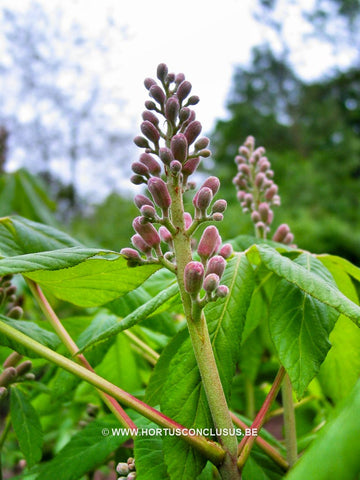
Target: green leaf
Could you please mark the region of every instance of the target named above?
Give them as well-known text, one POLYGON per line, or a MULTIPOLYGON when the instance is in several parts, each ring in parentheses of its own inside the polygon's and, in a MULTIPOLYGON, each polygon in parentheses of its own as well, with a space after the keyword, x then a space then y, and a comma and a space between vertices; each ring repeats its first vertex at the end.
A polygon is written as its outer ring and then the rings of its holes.
POLYGON ((360 326, 360 308, 340 292, 337 288, 310 272, 302 266, 281 255, 274 249, 266 245, 256 245, 247 250, 247 255, 251 263, 258 265, 262 262, 271 271, 275 273, 280 277, 285 279, 316 299, 325 304, 334 308, 348 317, 360 326))
MULTIPOLYGON (((0 315, 1 321, 27 335, 43 345, 52 349, 56 349, 60 342, 57 336, 53 333, 43 329, 33 322, 22 320, 16 320, 0 315)), ((0 333, 0 344, 8 347, 16 351, 21 354, 31 358, 38 358, 38 355, 31 350, 25 347, 20 343, 8 338, 4 335, 0 333)))
POLYGON ((129 267, 126 258, 120 257, 112 260, 97 258, 89 259, 73 267, 54 271, 40 271, 28 273, 26 276, 30 278, 45 288, 58 298, 82 307, 90 307, 102 305, 136 288, 161 267, 159 265, 149 264, 137 267, 129 267))
POLYGON ((178 291, 178 286, 175 284, 167 288, 149 301, 128 315, 117 324, 107 329, 98 336, 86 344, 80 351, 85 351, 90 347, 98 344, 104 341, 126 329, 130 328, 146 318, 155 311, 166 301, 176 295, 178 291))
POLYGON ((338 271, 341 270, 345 271, 349 275, 355 279, 360 282, 360 269, 347 260, 341 257, 333 255, 318 255, 319 260, 320 260, 325 264, 330 271, 334 270, 333 269, 338 271))
MULTIPOLYGON (((137 478, 144 480, 151 480, 158 479, 165 480, 169 478, 164 460, 163 447, 163 441, 161 436, 156 436, 136 435, 134 442, 134 452, 136 460, 136 466, 137 478)), ((152 428, 157 429, 157 425, 146 419, 142 418, 137 424, 139 430, 152 428)))
POLYGON ((16 216, 0 218, 0 256, 5 257, 9 257, 26 254, 54 250, 71 247, 82 247, 81 243, 71 237, 63 232, 54 228, 16 216))
MULTIPOLYGON (((360 329, 346 317, 341 314, 330 336, 330 341, 332 346, 320 370, 319 379, 324 393, 336 403, 348 396, 360 376, 360 329)), ((346 263, 345 268, 341 258, 328 255, 318 257, 329 270, 334 278, 340 290, 349 298, 356 303, 359 303, 357 292, 351 279, 348 274, 349 270, 346 263)))
POLYGON ((43 436, 39 418, 36 411, 32 406, 26 395, 18 388, 12 387, 10 397, 11 419, 13 427, 19 443, 20 448, 26 460, 29 467, 30 467, 40 461, 42 454, 43 436))
POLYGON ((301 458, 292 471, 286 476, 287 480, 302 480, 306 479, 327 480, 331 478, 345 480, 355 480, 360 470, 360 444, 359 440, 360 422, 360 381, 358 381, 348 398, 337 409, 335 414, 330 422, 320 431, 319 436, 301 458))
MULTIPOLYGON (((306 388, 312 379, 318 372, 330 348, 329 335, 335 324, 339 313, 320 302, 285 280, 280 280, 273 296, 270 311, 269 325, 271 337, 278 353, 281 364, 285 367, 289 375, 294 389, 297 393, 298 397, 302 396, 306 388)), ((309 254, 303 254, 295 260, 295 264, 313 272, 318 279, 333 285, 334 281, 329 273, 321 263, 309 254)))
POLYGON ((119 428, 119 423, 112 415, 99 419, 92 422, 82 430, 74 435, 73 437, 57 455, 54 459, 50 461, 36 478, 36 480, 47 480, 51 479, 62 480, 77 480, 90 471, 103 464, 109 455, 125 441, 128 437, 124 435, 111 435, 112 428, 119 428), (103 429, 109 429, 110 435, 103 436, 103 429))
MULTIPOLYGON (((221 282, 229 287, 229 295, 224 299, 208 305, 205 310, 205 314, 215 357, 226 396, 229 397, 232 378, 234 373, 241 336, 247 310, 249 306, 253 289, 255 285, 253 269, 244 254, 237 254, 229 262, 221 282)), ((212 426, 212 421, 205 393, 191 343, 190 338, 186 338, 173 357, 170 363, 164 387, 166 394, 161 397, 161 408, 164 413, 190 428, 195 427, 202 428, 212 426)), ((184 479, 196 477, 205 466, 206 460, 197 453, 187 444, 176 438, 166 437, 164 441, 164 451, 170 477, 184 479)))

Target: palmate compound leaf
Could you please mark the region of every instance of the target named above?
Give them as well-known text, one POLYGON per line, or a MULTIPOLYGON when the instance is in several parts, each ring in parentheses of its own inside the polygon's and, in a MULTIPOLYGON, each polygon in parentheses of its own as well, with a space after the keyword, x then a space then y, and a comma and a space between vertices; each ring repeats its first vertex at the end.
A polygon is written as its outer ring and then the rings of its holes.
MULTIPOLYGON (((294 389, 300 398, 311 380, 318 372, 330 348, 329 335, 339 315, 337 311, 314 298, 286 280, 279 280, 278 284, 271 301, 269 321, 270 333, 281 363, 286 369, 290 377, 294 389)), ((293 262, 312 273, 330 285, 334 285, 334 281, 327 269, 315 258, 309 254, 302 254, 293 262)))
MULTIPOLYGON (((186 331, 181 331, 164 351, 155 370, 154 375, 155 380, 150 382, 149 393, 152 402, 160 402, 161 410, 166 414, 188 427, 207 428, 212 427, 212 421, 191 343, 186 331), (172 351, 170 356, 167 351, 172 351), (162 361, 163 356, 167 361, 162 361), (163 380, 161 386, 161 375, 163 380)), ((243 254, 237 254, 229 261, 221 283, 229 286, 230 294, 225 298, 207 306, 205 312, 214 353, 216 359, 226 396, 229 398, 232 378, 234 373, 237 354, 237 350, 240 346, 242 330, 254 286, 254 278, 253 269, 243 254)), ((170 478, 182 480, 191 479, 199 475, 207 461, 180 439, 175 437, 164 437, 163 442, 165 458, 170 478)))

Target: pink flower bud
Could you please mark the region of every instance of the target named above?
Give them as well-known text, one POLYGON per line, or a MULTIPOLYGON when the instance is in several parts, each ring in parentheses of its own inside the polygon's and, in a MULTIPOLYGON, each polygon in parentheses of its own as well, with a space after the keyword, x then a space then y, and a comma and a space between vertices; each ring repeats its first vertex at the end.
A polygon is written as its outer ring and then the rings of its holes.
POLYGON ((193 95, 189 97, 187 103, 189 105, 197 105, 195 104, 199 103, 200 99, 198 96, 194 95, 193 95))
POLYGON ((262 157, 264 158, 261 158, 258 164, 258 166, 261 172, 266 172, 270 167, 271 166, 269 162, 266 157, 262 157))
POLYGON ((175 76, 175 83, 178 85, 182 83, 185 79, 185 75, 182 73, 180 73, 175 76))
POLYGON ((157 116, 151 112, 147 110, 142 113, 142 117, 144 121, 149 121, 155 126, 157 126, 159 124, 159 120, 157 116))
POLYGON ((159 228, 159 232, 161 240, 166 243, 170 243, 173 239, 172 235, 171 234, 168 229, 164 226, 162 226, 159 228))
POLYGON ((286 244, 284 245, 289 245, 293 243, 294 239, 294 235, 293 234, 289 232, 285 237, 282 243, 286 244))
POLYGON ((177 160, 173 160, 170 164, 170 170, 172 174, 176 176, 180 174, 182 167, 181 163, 177 160))
POLYGON ((276 206, 280 206, 281 202, 280 197, 279 195, 274 195, 274 196, 271 202, 272 204, 272 205, 276 206))
POLYGON ((265 179, 266 178, 264 173, 262 172, 261 172, 257 174, 255 178, 255 183, 256 187, 260 188, 262 186, 265 179))
POLYGON ((175 74, 173 73, 168 73, 168 74, 166 79, 168 83, 173 83, 175 79, 175 74))
POLYGON ((166 78, 168 74, 168 68, 166 64, 164 63, 160 63, 157 68, 157 78, 163 82, 165 82, 166 78))
POLYGON ((134 199, 134 204, 135 202, 136 207, 140 209, 142 206, 147 205, 154 207, 154 205, 152 201, 147 197, 141 194, 137 194, 134 199))
POLYGON ((259 222, 261 219, 260 213, 257 211, 253 211, 251 215, 252 222, 255 223, 259 222))
POLYGON ((159 141, 160 137, 159 131, 157 129, 150 121, 146 120, 147 121, 142 122, 141 127, 140 125, 141 130, 145 137, 147 137, 151 142, 156 143, 159 141))
POLYGON ((150 147, 148 141, 144 137, 140 136, 136 136, 133 141, 138 147, 143 148, 148 148, 150 147))
POLYGON ((246 193, 244 197, 244 202, 245 202, 247 207, 250 207, 252 202, 253 202, 253 195, 249 193, 246 193))
POLYGON ((188 96, 190 92, 192 87, 191 83, 185 80, 179 84, 177 91, 177 96, 180 102, 180 103, 188 96))
POLYGON ((198 157, 194 157, 196 158, 191 158, 185 162, 182 168, 182 171, 184 175, 188 176, 194 173, 198 166, 200 162, 200 158, 198 157))
POLYGON ((143 253, 145 253, 148 257, 151 253, 151 248, 139 234, 138 234, 131 236, 131 242, 133 246, 143 253))
POLYGON ((139 175, 135 174, 130 177, 130 180, 133 184, 138 185, 142 184, 143 183, 147 183, 146 179, 139 175))
POLYGON ((225 260, 229 258, 233 253, 233 248, 231 244, 227 243, 223 245, 219 252, 219 255, 222 256, 225 260))
POLYGON ((264 223, 267 223, 269 215, 270 210, 269 205, 265 202, 261 202, 263 203, 260 203, 258 208, 261 219, 264 223))
POLYGON ((149 247, 154 247, 160 244, 160 238, 157 231, 151 223, 147 223, 143 224, 141 222, 142 217, 136 217, 133 222, 133 227, 135 231, 139 234, 149 247))
POLYGON ((154 201, 162 210, 167 211, 171 204, 171 199, 166 183, 160 178, 154 177, 149 179, 148 184, 148 188, 153 197, 154 201))
POLYGON ((212 190, 210 188, 206 187, 201 187, 201 188, 198 192, 197 197, 196 195, 195 207, 199 209, 203 214, 205 214, 207 209, 209 206, 212 200, 213 196, 212 190))
POLYGON ((152 101, 149 100, 145 101, 145 107, 149 110, 155 110, 157 109, 156 104, 152 101))
POLYGON ((202 124, 198 121, 194 121, 189 124, 185 130, 184 135, 186 136, 188 143, 188 145, 190 145, 194 142, 201 132, 202 128, 202 124))
POLYGON ((16 370, 14 367, 7 367, 0 375, 0 385, 6 387, 15 380, 17 375, 16 370))
POLYGON ((245 141, 244 144, 246 147, 252 151, 254 149, 255 143, 255 138, 252 136, 248 136, 245 141))
POLYGON ((185 228, 188 229, 192 223, 192 218, 190 213, 186 212, 184 212, 184 216, 185 228))
POLYGON ((239 149, 239 153, 243 156, 248 159, 249 157, 250 159, 250 152, 248 148, 244 146, 241 146, 239 149))
POLYGON ((145 78, 144 83, 146 89, 149 90, 150 90, 150 89, 153 85, 157 85, 155 80, 154 80, 150 78, 145 78))
POLYGON ((195 150, 202 150, 207 148, 210 142, 209 138, 205 137, 202 137, 196 141, 194 146, 195 150))
POLYGON ((239 172, 240 172, 247 176, 250 176, 250 167, 246 164, 241 164, 239 167, 239 172))
POLYGON ((156 85, 152 85, 149 91, 150 96, 154 98, 159 104, 163 106, 165 102, 166 97, 164 92, 161 87, 155 84, 156 85))
POLYGON ((275 184, 272 185, 272 186, 265 191, 265 196, 266 200, 270 201, 274 196, 277 193, 278 189, 277 185, 275 184))
POLYGON ((165 115, 166 119, 174 124, 175 124, 176 121, 178 116, 180 107, 178 99, 175 97, 171 97, 166 101, 165 110, 165 115))
POLYGON ((240 191, 238 192, 237 193, 237 198, 240 202, 243 201, 246 194, 244 191, 240 191))
POLYGON ((193 110, 189 110, 190 112, 189 116, 185 122, 184 120, 182 127, 182 131, 193 121, 195 120, 196 116, 195 111, 193 110))
POLYGON ((211 176, 207 178, 203 184, 202 187, 206 187, 210 188, 213 194, 214 197, 218 191, 220 187, 220 181, 217 177, 213 176, 211 176))
POLYGON ((204 290, 208 293, 210 293, 216 290, 219 285, 219 282, 220 280, 218 275, 214 273, 207 274, 204 280, 203 285, 204 290))
POLYGON ((133 260, 137 260, 140 261, 141 259, 141 258, 137 250, 130 248, 123 248, 120 252, 120 254, 124 256, 125 258, 133 260))
POLYGON ((134 162, 131 167, 133 172, 138 175, 145 176, 149 176, 149 170, 146 165, 143 164, 139 162, 134 162))
POLYGON ((174 160, 174 157, 170 149, 166 147, 162 147, 159 151, 159 156, 162 162, 167 165, 170 165, 171 161, 174 160))
POLYGON ((150 205, 143 205, 140 210, 141 215, 150 221, 151 221, 155 220, 156 216, 156 212, 154 207, 150 205))
POLYGON ((188 108, 186 107, 182 107, 179 113, 179 118, 180 122, 184 122, 189 119, 191 112, 192 111, 188 108))
POLYGON ((216 227, 214 226, 208 226, 204 231, 199 242, 197 250, 198 253, 202 259, 207 259, 213 255, 217 250, 221 242, 221 238, 216 227))
POLYGON ((290 232, 290 229, 288 225, 286 224, 281 224, 277 229, 274 235, 273 234, 272 240, 279 243, 282 243, 287 234, 290 232))
POLYGON ((255 224, 256 229, 257 229, 262 235, 264 231, 265 233, 266 228, 265 223, 261 221, 255 224))
POLYGON ((144 164, 152 175, 156 176, 160 175, 161 171, 161 168, 159 164, 151 155, 147 153, 142 153, 144 154, 141 154, 139 159, 142 164, 144 164))
MULTIPOLYGON (((221 255, 217 255, 211 258, 210 258, 207 265, 206 274, 207 275, 211 273, 215 273, 219 278, 221 278, 223 274, 226 267, 226 260, 221 255)), ((222 248, 220 251, 221 252, 222 248)))
POLYGON ((192 296, 196 296, 202 288, 204 273, 204 268, 202 263, 195 261, 191 261, 185 266, 184 273, 184 284, 186 292, 192 296))
POLYGON ((215 293, 217 297, 221 298, 225 298, 229 293, 229 289, 228 287, 224 285, 220 285, 216 290, 215 293))
POLYGON ((222 213, 217 212, 212 215, 212 219, 217 222, 218 221, 222 221, 224 217, 222 213))
POLYGON ((187 157, 188 146, 187 141, 185 135, 180 133, 171 138, 171 150, 173 154, 174 158, 182 163, 184 163, 187 157))
POLYGON ((240 155, 237 155, 235 158, 235 163, 239 165, 246 163, 246 158, 240 155))
POLYGON ((207 158, 211 156, 211 151, 207 149, 205 149, 200 151, 199 150, 198 155, 204 158, 207 158))

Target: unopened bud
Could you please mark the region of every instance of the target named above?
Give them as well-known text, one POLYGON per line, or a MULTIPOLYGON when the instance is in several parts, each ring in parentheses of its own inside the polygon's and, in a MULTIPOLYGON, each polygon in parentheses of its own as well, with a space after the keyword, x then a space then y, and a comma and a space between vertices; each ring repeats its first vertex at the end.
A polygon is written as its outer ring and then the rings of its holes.
POLYGON ((154 221, 156 218, 156 212, 155 208, 149 205, 144 205, 140 210, 141 215, 143 216, 150 221, 154 221))
POLYGON ((8 317, 16 320, 21 319, 23 315, 23 310, 20 306, 16 306, 12 308, 11 309, 7 314, 8 317))
POLYGON ((215 294, 216 296, 220 298, 225 298, 229 293, 229 289, 228 287, 224 285, 221 285, 216 289, 215 294))
POLYGON ((27 373, 32 369, 32 363, 30 360, 26 360, 16 367, 16 375, 19 376, 25 375, 27 373))
POLYGON ((247 162, 247 159, 244 157, 240 155, 237 155, 235 158, 235 162, 238 166, 239 165, 243 164, 247 162))
POLYGON ((6 397, 8 393, 7 389, 5 387, 1 386, 0 387, 0 401, 5 398, 6 398, 6 397))
POLYGON ((227 204, 226 200, 222 199, 219 199, 213 204, 212 209, 212 213, 222 213, 226 210, 227 206, 227 204))
POLYGON ((186 136, 188 143, 188 145, 190 145, 194 142, 201 132, 202 128, 201 122, 197 121, 192 121, 187 127, 184 132, 185 137, 186 136))
POLYGON ((193 296, 198 294, 202 287, 203 280, 204 274, 204 268, 202 263, 195 261, 191 261, 185 266, 184 275, 184 283, 185 289, 189 294, 193 296))
POLYGON ((255 183, 256 187, 260 188, 263 184, 264 181, 266 177, 264 173, 263 172, 259 172, 256 176, 255 179, 255 183))
POLYGON ((213 194, 214 197, 218 191, 220 187, 220 181, 217 177, 213 176, 209 177, 208 177, 203 184, 202 187, 206 187, 210 188, 213 194))
POLYGON ((196 158, 191 158, 185 162, 183 166, 182 167, 182 171, 184 175, 188 176, 194 173, 196 170, 200 162, 200 158, 198 157, 194 157, 196 158))
POLYGON ((25 379, 30 381, 34 381, 36 378, 35 374, 30 372, 31 373, 26 373, 24 376, 25 379))
POLYGON ((138 175, 143 176, 149 176, 149 170, 146 165, 143 164, 139 162, 133 162, 132 166, 131 167, 133 172, 138 175))
POLYGON ((221 238, 216 227, 214 226, 208 226, 204 231, 199 242, 197 250, 198 253, 202 259, 207 259, 217 252, 218 247, 219 247, 221 242, 221 238))
POLYGON ((266 157, 262 157, 264 158, 261 158, 258 165, 261 172, 266 172, 270 167, 271 166, 269 161, 268 161, 266 157))
POLYGON ((136 136, 133 141, 138 147, 143 148, 148 148, 150 147, 148 142, 147 139, 141 136, 136 136))
POLYGON ((182 83, 185 79, 185 75, 182 73, 178 73, 175 77, 175 83, 178 85, 182 83))
POLYGON ((142 122, 140 127, 142 132, 144 135, 146 137, 151 141, 156 144, 159 141, 160 137, 159 131, 157 129, 150 121, 146 120, 147 121, 142 122))
POLYGON ((150 90, 150 89, 153 85, 157 85, 155 80, 154 80, 150 78, 145 78, 144 83, 146 89, 149 90, 150 90))
POLYGON ((130 177, 130 180, 133 184, 138 185, 143 184, 141 183, 146 183, 146 179, 139 175, 134 175, 130 177))
POLYGON ((143 112, 142 117, 144 121, 149 121, 155 126, 157 126, 159 124, 159 120, 157 116, 151 112, 147 110, 143 112))
POLYGON ((130 248, 123 248, 122 250, 121 248, 120 254, 124 256, 126 259, 136 261, 134 262, 138 262, 142 261, 140 256, 137 250, 130 248))
MULTIPOLYGON (((139 234, 138 234, 131 236, 131 241, 134 247, 136 248, 143 253, 147 255, 151 253, 151 248, 139 234)), ((133 258, 135 259, 138 257, 134 257, 131 253, 132 252, 127 251, 126 254, 128 254, 129 258, 133 258)), ((127 249, 122 249, 125 250, 127 249)), ((128 249, 131 250, 133 249, 128 249)))
POLYGON ((184 212, 184 216, 185 228, 188 229, 192 223, 192 218, 190 213, 186 212, 184 212))
POLYGON ((163 82, 165 82, 166 78, 168 74, 168 68, 166 64, 164 63, 160 63, 157 68, 157 78, 163 82))
POLYGON ((169 83, 173 83, 175 79, 175 74, 173 73, 168 73, 167 78, 166 76, 166 81, 169 83))
POLYGON ((192 87, 191 83, 185 80, 179 84, 177 91, 177 96, 180 102, 180 103, 188 96, 190 92, 192 87))
POLYGON ((160 175, 161 171, 161 167, 157 161, 148 153, 145 153, 141 154, 139 159, 142 164, 144 164, 152 175, 156 176, 160 175))
POLYGON ((269 214, 270 210, 269 205, 265 202, 261 202, 263 203, 260 203, 258 208, 261 219, 264 223, 267 223, 268 221, 269 214))
POLYGON ((116 472, 120 475, 125 475, 127 476, 129 472, 129 467, 127 463, 118 463, 116 467, 116 472))
POLYGON ((156 104, 152 101, 149 100, 145 101, 145 107, 149 110, 155 110, 157 109, 156 104))
POLYGON ((180 133, 180 134, 175 135, 171 140, 171 150, 173 154, 174 158, 182 163, 184 163, 187 157, 188 145, 185 135, 180 133))
POLYGON ((174 157, 170 149, 166 147, 162 147, 159 151, 159 156, 162 162, 167 165, 170 165, 171 161, 174 160, 174 157))
POLYGON ((200 99, 198 96, 194 95, 193 95, 189 97, 187 103, 189 105, 195 105, 199 103, 200 99))
POLYGON ((180 107, 178 99, 175 97, 171 97, 166 101, 165 110, 165 116, 167 120, 174 124, 175 124, 178 116, 180 107))
POLYGON ((128 479, 126 480, 134 480, 138 477, 137 476, 136 472, 130 472, 126 478, 128 479))
POLYGON ((211 151, 207 149, 205 149, 200 151, 199 150, 198 155, 204 158, 207 158, 211 156, 211 151))
POLYGON ((262 234, 265 232, 266 228, 266 226, 264 222, 260 221, 255 224, 256 229, 262 234))
POLYGON ((255 138, 252 136, 248 136, 245 141, 244 144, 246 147, 252 151, 254 149, 255 143, 255 138))
POLYGON ((133 222, 133 227, 134 229, 143 239, 150 247, 154 247, 160 244, 160 238, 158 233, 154 227, 151 223, 147 223, 143 224, 141 222, 141 218, 143 217, 136 217, 133 222))
POLYGON ((147 205, 154 207, 154 205, 152 201, 147 197, 141 194, 137 194, 134 199, 134 202, 137 208, 140 209, 141 209, 142 206, 147 205))
POLYGON ((233 248, 231 244, 228 243, 223 245, 219 252, 219 255, 223 257, 225 259, 229 258, 233 253, 233 248))
POLYGON ((255 223, 259 222, 261 219, 260 213, 257 211, 253 211, 251 215, 252 222, 255 223))
POLYGON ((161 87, 155 84, 156 85, 151 86, 150 90, 149 91, 150 96, 154 98, 160 105, 164 105, 164 104, 166 97, 164 92, 161 87))
POLYGON ((194 148, 195 146, 195 150, 202 150, 207 148, 210 142, 209 138, 205 137, 203 137, 199 139, 195 142, 194 148))
POLYGON ((214 273, 213 273, 206 275, 206 276, 203 283, 203 287, 206 292, 210 293, 216 290, 216 289, 219 285, 219 280, 220 282, 219 276, 214 273))
POLYGON ((226 261, 221 254, 219 254, 209 259, 207 266, 206 272, 206 276, 212 273, 216 274, 219 278, 221 278, 224 272, 226 265, 226 261))
POLYGON ((179 175, 182 169, 182 164, 177 160, 173 160, 170 164, 170 172, 175 176, 179 175))
POLYGON ((290 231, 285 237, 282 243, 286 244, 284 245, 289 245, 293 243, 294 239, 294 236, 290 231))
POLYGON ((279 195, 274 195, 274 196, 271 201, 272 205, 276 206, 280 206, 281 202, 280 197, 279 195))
POLYGON ((219 213, 217 212, 212 215, 212 219, 217 222, 220 221, 222 221, 224 217, 222 213, 219 213))
POLYGON ((12 352, 6 359, 3 364, 3 367, 6 368, 10 367, 10 366, 14 367, 20 362, 23 357, 22 355, 21 355, 17 352, 12 352))
POLYGON ((184 122, 188 120, 191 114, 191 110, 187 107, 182 107, 179 113, 179 118, 180 122, 184 122))
POLYGON ((161 226, 159 229, 159 234, 162 241, 166 243, 170 243, 173 239, 172 235, 171 234, 168 229, 165 226, 161 226))
POLYGON ((239 149, 239 153, 246 158, 249 159, 250 155, 251 155, 249 149, 247 147, 243 146, 242 145, 239 149))
POLYGON ((2 386, 7 387, 10 383, 14 381, 17 375, 16 369, 13 367, 9 367, 3 371, 0 375, 0 386, 2 386))
POLYGON ((212 200, 213 196, 212 190, 210 188, 206 187, 201 187, 196 197, 195 207, 199 209, 203 214, 205 214, 207 209, 209 206, 212 200))
POLYGON ((148 188, 153 198, 156 205, 159 206, 162 210, 167 211, 171 204, 171 199, 166 183, 160 178, 154 177, 149 179, 148 184, 148 188))

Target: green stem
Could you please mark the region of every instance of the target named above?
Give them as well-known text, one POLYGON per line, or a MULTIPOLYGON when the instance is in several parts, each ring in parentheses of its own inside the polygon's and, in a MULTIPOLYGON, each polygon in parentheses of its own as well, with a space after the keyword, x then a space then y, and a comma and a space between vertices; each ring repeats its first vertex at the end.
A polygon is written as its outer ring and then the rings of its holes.
MULTIPOLYGON (((279 370, 272 386, 263 404, 250 428, 255 429, 259 432, 265 422, 266 417, 267 413, 276 397, 280 389, 283 379, 285 375, 285 369, 281 366, 279 370)), ((247 436, 241 441, 238 450, 239 456, 238 461, 238 465, 241 470, 244 465, 250 454, 252 448, 254 444, 257 437, 255 436, 247 436)))
POLYGON ((9 433, 11 426, 11 417, 9 413, 6 418, 5 424, 0 436, 0 454, 2 450, 2 449, 6 439, 8 433, 9 433))
MULTIPOLYGON (((68 350, 76 359, 79 362, 86 368, 91 371, 94 371, 89 363, 83 354, 77 355, 78 347, 65 328, 62 324, 43 293, 39 285, 32 281, 33 280, 26 279, 30 289, 37 301, 41 309, 59 337, 68 350)), ((136 425, 114 398, 100 390, 97 391, 104 402, 123 426, 130 429, 134 430, 138 429, 136 425)))
POLYGON ((288 374, 285 375, 284 383, 282 389, 282 393, 284 412, 284 422, 285 438, 285 442, 287 453, 287 459, 291 467, 296 463, 297 459, 297 448, 296 425, 295 414, 291 382, 288 374))
POLYGON ((180 424, 169 418, 150 406, 138 399, 91 371, 69 359, 46 347, 12 327, 1 321, 0 322, 0 332, 12 339, 20 343, 40 356, 82 379, 121 402, 125 405, 149 419, 163 428, 170 429, 179 429, 182 435, 183 440, 195 448, 213 463, 218 466, 223 460, 225 455, 224 450, 216 444, 199 435, 188 435, 189 430, 180 424))
MULTIPOLYGON (((169 182, 168 186, 172 201, 171 209, 172 221, 178 228, 177 233, 173 236, 174 250, 177 263, 177 277, 188 328, 197 363, 215 427, 220 430, 227 429, 233 430, 233 426, 216 363, 204 314, 198 304, 192 301, 184 286, 184 271, 186 266, 192 259, 190 238, 185 230, 184 219, 184 211, 181 187, 174 185, 169 182)), ((236 464, 237 448, 237 441, 236 436, 219 434, 218 439, 223 448, 228 452, 219 471, 223 479, 234 480, 242 478, 236 464)))
POLYGON ((245 378, 245 388, 246 410, 246 415, 250 420, 254 419, 255 415, 255 401, 254 388, 254 384, 251 379, 247 378, 245 378))
MULTIPOLYGON (((264 439, 260 436, 255 437, 255 443, 271 458, 282 468, 286 471, 289 469, 289 464, 277 450, 264 439)), ((231 417, 234 424, 244 430, 251 428, 234 414, 231 411, 231 417)))
POLYGON ((152 365, 155 365, 160 356, 158 353, 151 348, 137 336, 133 333, 128 330, 125 330, 121 333, 124 333, 131 341, 134 344, 143 352, 147 355, 147 358, 152 360, 151 361, 152 365))

